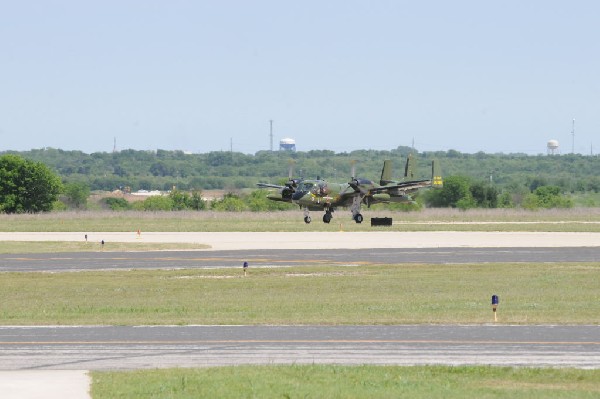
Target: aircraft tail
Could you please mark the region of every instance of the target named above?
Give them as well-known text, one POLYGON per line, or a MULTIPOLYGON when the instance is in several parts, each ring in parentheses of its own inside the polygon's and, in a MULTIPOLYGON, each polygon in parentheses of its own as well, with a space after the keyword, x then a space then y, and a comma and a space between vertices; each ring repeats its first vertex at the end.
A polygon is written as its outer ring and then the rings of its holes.
POLYGON ((384 163, 382 170, 380 182, 380 186, 384 186, 395 182, 392 179, 392 164, 391 160, 385 160, 384 163))
POLYGON ((404 180, 413 180, 414 178, 415 161, 412 155, 413 154, 409 154, 407 158, 406 164, 405 167, 404 180))
POLYGON ((443 186, 443 181, 441 173, 441 169, 439 165, 439 163, 434 160, 432 162, 432 179, 431 183, 433 188, 442 188, 443 186))
MULTIPOLYGON (((422 182, 435 188, 439 188, 443 187, 443 181, 440 167, 438 162, 434 160, 432 162, 432 172, 431 181, 425 180, 415 180, 415 159, 412 154, 409 154, 406 162, 403 182, 422 182)), ((385 186, 391 184, 402 184, 392 179, 392 164, 391 160, 385 160, 381 174, 380 185, 385 186)))

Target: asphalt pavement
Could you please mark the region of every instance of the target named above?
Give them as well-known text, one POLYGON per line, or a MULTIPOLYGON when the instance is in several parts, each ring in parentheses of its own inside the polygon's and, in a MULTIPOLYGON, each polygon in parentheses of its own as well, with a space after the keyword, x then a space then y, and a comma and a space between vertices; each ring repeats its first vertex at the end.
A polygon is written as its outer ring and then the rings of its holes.
POLYGON ((331 363, 348 365, 367 364, 419 365, 426 364, 463 365, 483 365, 600 368, 600 326, 573 326, 449 325, 404 325, 400 326, 135 326, 0 327, 1 370, 103 370, 178 367, 197 367, 248 364, 270 364, 331 363))
POLYGON ((251 267, 295 267, 313 265, 359 266, 378 264, 399 265, 409 263, 438 264, 483 264, 501 262, 594 262, 600 259, 600 247, 571 247, 561 248, 551 247, 537 248, 533 247, 483 248, 459 247, 461 248, 392 248, 370 249, 263 249, 241 250, 183 251, 117 252, 106 251, 44 254, 0 254, 0 272, 53 272, 107 270, 153 269, 178 269, 240 267, 247 261, 251 267))

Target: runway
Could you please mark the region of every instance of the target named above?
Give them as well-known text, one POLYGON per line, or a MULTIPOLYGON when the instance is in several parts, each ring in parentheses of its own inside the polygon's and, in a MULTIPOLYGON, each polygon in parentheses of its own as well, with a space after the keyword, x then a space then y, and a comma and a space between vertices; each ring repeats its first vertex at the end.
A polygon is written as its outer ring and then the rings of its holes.
POLYGON ((600 259, 600 247, 534 248, 515 247, 511 248, 466 248, 402 248, 364 249, 315 249, 307 250, 285 249, 265 250, 261 249, 249 250, 194 251, 119 252, 89 252, 42 254, 0 254, 0 272, 56 272, 108 270, 156 269, 231 268, 240 267, 246 261, 252 267, 297 267, 310 265, 363 266, 378 264, 399 265, 409 263, 438 264, 482 264, 502 262, 594 262, 600 259))
POLYGON ((328 363, 348 365, 365 364, 390 365, 416 365, 429 364, 452 365, 478 365, 600 368, 600 326, 513 326, 491 325, 458 326, 453 325, 413 325, 409 326, 216 326, 70 327, 0 327, 1 370, 103 370, 169 367, 201 367, 246 364, 297 364, 328 363))

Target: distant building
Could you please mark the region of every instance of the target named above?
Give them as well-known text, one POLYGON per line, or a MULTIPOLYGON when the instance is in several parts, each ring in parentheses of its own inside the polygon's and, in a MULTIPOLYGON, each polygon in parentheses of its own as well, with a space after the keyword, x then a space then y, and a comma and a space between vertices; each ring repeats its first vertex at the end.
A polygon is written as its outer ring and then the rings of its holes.
POLYGON ((279 150, 282 151, 296 151, 296 149, 295 140, 291 138, 285 138, 281 140, 280 141, 280 145, 279 150))

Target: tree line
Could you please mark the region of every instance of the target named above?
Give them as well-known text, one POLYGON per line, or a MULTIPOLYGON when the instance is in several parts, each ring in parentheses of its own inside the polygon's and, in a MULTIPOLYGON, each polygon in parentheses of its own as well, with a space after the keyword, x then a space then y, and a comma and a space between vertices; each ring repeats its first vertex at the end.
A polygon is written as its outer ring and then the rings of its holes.
POLYGON ((383 160, 390 159, 394 162, 398 176, 402 174, 406 156, 414 152, 418 163, 417 170, 420 176, 427 176, 430 163, 434 158, 439 161, 444 176, 463 175, 477 181, 488 181, 500 189, 528 188, 531 192, 539 185, 551 185, 560 187, 563 192, 600 192, 600 177, 597 173, 600 167, 600 157, 575 154, 562 155, 488 154, 484 153, 466 154, 455 150, 431 152, 420 152, 409 147, 398 147, 389 151, 361 150, 339 153, 326 150, 299 152, 260 151, 255 154, 222 151, 199 154, 188 154, 181 151, 158 150, 154 151, 126 150, 113 153, 102 152, 87 154, 80 151, 68 151, 50 148, 38 149, 22 152, 6 152, 37 162, 41 162, 58 174, 65 183, 86 183, 92 191, 99 190, 109 191, 126 187, 132 190, 170 190, 174 187, 185 191, 221 189, 230 190, 255 187, 257 181, 274 183, 285 180, 292 164, 295 177, 314 178, 318 176, 331 181, 348 181, 351 176, 351 162, 356 161, 356 171, 359 176, 375 180, 379 178, 383 160))
POLYGON ((568 207, 574 205, 566 194, 579 193, 599 193, 600 179, 596 174, 600 166, 600 157, 574 154, 556 156, 515 154, 464 154, 454 150, 420 153, 409 147, 399 147, 389 151, 361 150, 345 153, 322 150, 303 152, 279 152, 261 151, 253 155, 223 151, 200 154, 187 154, 180 151, 148 151, 126 150, 115 153, 86 153, 48 148, 19 152, 0 153, 0 201, 0 212, 6 213, 46 211, 50 209, 84 208, 91 190, 113 191, 117 189, 136 191, 141 189, 170 191, 168 200, 150 199, 139 204, 107 203, 108 208, 175 209, 205 209, 210 206, 232 209, 267 210, 283 206, 269 201, 257 205, 256 198, 265 194, 242 192, 242 189, 254 189, 257 182, 284 184, 290 170, 295 177, 315 178, 320 177, 332 181, 344 182, 350 179, 352 164, 356 165, 357 175, 377 181, 384 159, 392 159, 396 167, 396 177, 400 177, 407 154, 414 153, 417 160, 416 177, 428 177, 433 159, 440 163, 446 186, 440 190, 432 190, 418 197, 418 204, 406 208, 412 209, 424 206, 447 206, 465 209, 475 207, 506 207, 519 206, 531 209, 542 207, 568 207), (24 184, 35 180, 35 174, 42 180, 46 180, 44 191, 48 193, 45 202, 52 200, 55 205, 35 205, 15 201, 18 196, 36 189, 25 189, 24 184), (200 192, 212 189, 222 189, 235 195, 213 205, 202 204, 200 192), (15 170, 25 171, 28 167, 30 176, 18 181, 14 179, 15 170), (60 196, 61 204, 55 203, 60 196), (234 205, 240 201, 245 205, 234 205))

